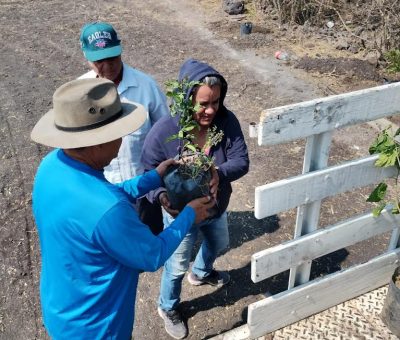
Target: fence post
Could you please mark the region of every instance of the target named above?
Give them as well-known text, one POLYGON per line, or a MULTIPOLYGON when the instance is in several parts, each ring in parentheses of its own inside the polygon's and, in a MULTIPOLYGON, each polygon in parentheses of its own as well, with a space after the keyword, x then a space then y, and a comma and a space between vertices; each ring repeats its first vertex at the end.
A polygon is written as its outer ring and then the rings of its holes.
POLYGON ((400 227, 395 229, 394 229, 392 233, 391 238, 389 242, 388 251, 389 251, 393 250, 397 248, 400 248, 400 227))
MULTIPOLYGON (((304 174, 312 171, 319 170, 326 167, 328 162, 329 153, 333 131, 328 131, 317 135, 313 135, 307 138, 302 174, 304 174)), ((294 237, 295 238, 305 235, 317 229, 319 220, 321 201, 316 201, 298 207, 294 237)), ((288 286, 289 289, 309 281, 312 260, 305 263, 295 268, 291 268, 288 286)))

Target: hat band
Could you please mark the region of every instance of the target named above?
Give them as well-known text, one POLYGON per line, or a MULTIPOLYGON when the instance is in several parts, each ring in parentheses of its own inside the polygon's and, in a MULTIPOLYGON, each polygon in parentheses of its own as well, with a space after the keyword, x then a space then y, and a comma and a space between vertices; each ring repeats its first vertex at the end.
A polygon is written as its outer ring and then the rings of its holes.
POLYGON ((121 116, 123 112, 122 107, 121 110, 112 116, 102 121, 98 122, 88 125, 77 127, 66 127, 55 124, 56 128, 62 131, 75 132, 79 132, 83 131, 90 130, 103 126, 112 122, 116 120, 121 116))

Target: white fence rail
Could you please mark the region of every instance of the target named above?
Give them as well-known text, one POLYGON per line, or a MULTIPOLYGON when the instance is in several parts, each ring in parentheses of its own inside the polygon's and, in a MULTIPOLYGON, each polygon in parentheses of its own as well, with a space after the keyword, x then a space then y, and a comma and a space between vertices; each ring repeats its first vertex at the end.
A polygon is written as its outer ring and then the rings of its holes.
POLYGON ((252 267, 251 278, 253 282, 258 282, 308 261, 312 260, 340 249, 354 244, 380 234, 396 229, 400 224, 400 215, 392 215, 389 211, 384 211, 379 218, 373 217, 371 213, 363 215, 344 221, 332 226, 320 229, 314 232, 287 242, 254 254, 251 259, 252 267))
POLYGON ((374 163, 378 158, 377 154, 369 157, 352 161, 336 166, 331 167, 275 182, 257 187, 255 191, 255 218, 263 218, 296 207, 329 197, 356 188, 365 186, 376 183, 386 178, 395 176, 397 171, 394 167, 384 168, 375 167, 374 163), (275 198, 272 201, 271 197, 275 198))
POLYGON ((308 101, 301 103, 270 109, 263 111, 261 115, 258 138, 259 145, 272 145, 285 143, 297 139, 304 138, 315 135, 334 130, 341 127, 358 124, 397 114, 400 110, 399 83, 394 83, 377 87, 308 101))
POLYGON ((322 229, 318 229, 321 200, 349 190, 378 182, 397 173, 395 168, 378 168, 374 166, 376 155, 347 162, 333 167, 327 167, 327 163, 333 130, 344 126, 357 124, 396 114, 400 111, 400 83, 396 83, 267 110, 262 113, 258 131, 258 145, 271 145, 288 142, 300 138, 307 138, 302 175, 257 187, 255 191, 255 217, 263 218, 298 206, 294 239, 252 255, 251 278, 255 283, 289 269, 291 270, 288 286, 288 290, 250 305, 247 324, 250 338, 255 338, 285 326, 388 283, 395 267, 400 264, 399 229, 400 215, 393 216, 385 210, 379 218, 374 218, 370 213, 352 218, 322 229), (309 282, 310 269, 312 260, 342 248, 377 235, 392 231, 392 236, 386 253, 367 262, 309 282))
POLYGON ((357 296, 389 283, 390 278, 398 264, 400 256, 400 248, 397 249, 382 255, 371 260, 366 263, 312 281, 284 292, 252 304, 249 306, 248 317, 248 325, 251 337, 254 338, 265 334, 295 322, 357 296))

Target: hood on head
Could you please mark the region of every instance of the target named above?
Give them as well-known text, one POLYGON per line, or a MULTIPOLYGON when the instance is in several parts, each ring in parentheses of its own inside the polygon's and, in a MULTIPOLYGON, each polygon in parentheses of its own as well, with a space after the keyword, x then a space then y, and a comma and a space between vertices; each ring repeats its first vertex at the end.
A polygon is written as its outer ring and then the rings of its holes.
MULTIPOLYGON (((179 76, 178 80, 180 81, 185 78, 189 81, 199 81, 203 80, 207 76, 215 76, 221 79, 222 84, 220 102, 220 106, 219 111, 223 106, 224 101, 227 91, 227 83, 225 79, 221 74, 208 64, 202 62, 191 58, 185 61, 182 65, 179 72, 179 76)), ((192 91, 192 87, 187 91, 186 97, 189 97, 192 91)))

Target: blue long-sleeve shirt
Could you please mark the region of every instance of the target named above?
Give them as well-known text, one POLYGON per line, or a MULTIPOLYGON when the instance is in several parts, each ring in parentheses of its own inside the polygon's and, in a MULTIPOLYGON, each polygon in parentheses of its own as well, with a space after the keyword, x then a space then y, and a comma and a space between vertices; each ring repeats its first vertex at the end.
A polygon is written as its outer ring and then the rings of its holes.
POLYGON ((177 218, 173 226, 155 237, 139 219, 132 205, 132 200, 161 185, 161 179, 155 170, 121 183, 117 186, 110 183, 105 179, 103 173, 69 157, 61 149, 56 149, 44 158, 36 174, 33 191, 33 212, 39 233, 42 261, 40 292, 44 323, 51 337, 55 339, 130 339, 133 327, 135 298, 139 272, 157 270, 175 250, 195 220, 194 210, 187 206, 177 218))

